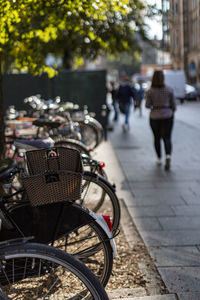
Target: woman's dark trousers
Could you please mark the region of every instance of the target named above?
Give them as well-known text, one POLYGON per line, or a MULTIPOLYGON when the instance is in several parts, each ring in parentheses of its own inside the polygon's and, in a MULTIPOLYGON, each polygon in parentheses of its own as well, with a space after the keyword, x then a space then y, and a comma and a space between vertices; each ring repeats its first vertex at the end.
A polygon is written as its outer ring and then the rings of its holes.
POLYGON ((172 118, 164 119, 150 119, 150 125, 154 135, 154 144, 155 148, 158 158, 161 158, 161 139, 163 139, 164 143, 165 151, 166 155, 171 155, 172 150, 171 135, 172 130, 173 126, 173 116, 172 118))

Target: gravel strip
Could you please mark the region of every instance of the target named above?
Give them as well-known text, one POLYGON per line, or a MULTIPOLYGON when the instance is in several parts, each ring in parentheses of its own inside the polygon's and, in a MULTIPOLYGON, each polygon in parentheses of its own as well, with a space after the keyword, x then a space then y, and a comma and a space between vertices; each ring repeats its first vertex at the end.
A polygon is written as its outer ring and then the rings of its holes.
POLYGON ((135 292, 131 292, 132 288, 138 294, 134 296, 145 296, 144 295, 144 289, 146 294, 147 295, 164 294, 168 293, 162 280, 147 250, 145 245, 139 235, 136 228, 131 219, 127 211, 122 201, 121 206, 122 216, 121 220, 120 233, 115 239, 116 244, 118 253, 118 257, 114 260, 112 276, 111 276, 105 290, 109 291, 122 290, 122 295, 124 290, 128 289, 125 294, 133 296, 135 292))

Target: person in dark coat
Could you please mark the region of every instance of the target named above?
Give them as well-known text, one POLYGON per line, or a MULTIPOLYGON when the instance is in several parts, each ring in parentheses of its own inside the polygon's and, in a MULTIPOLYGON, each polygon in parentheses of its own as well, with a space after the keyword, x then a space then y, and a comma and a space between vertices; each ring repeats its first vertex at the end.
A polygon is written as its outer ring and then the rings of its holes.
POLYGON ((129 122, 130 110, 132 102, 132 100, 134 97, 134 93, 131 87, 129 79, 127 76, 123 76, 119 87, 117 93, 117 99, 118 97, 120 111, 125 114, 125 118, 123 126, 122 124, 123 131, 126 131, 130 129, 129 122))
POLYGON ((113 81, 110 82, 111 88, 110 92, 112 97, 112 102, 114 110, 114 119, 112 120, 117 121, 118 119, 119 111, 119 107, 117 95, 117 90, 115 86, 115 82, 113 81))
POLYGON ((134 94, 134 110, 139 109, 139 113, 141 117, 142 115, 142 101, 144 98, 144 91, 143 87, 139 84, 136 85, 132 87, 134 94))

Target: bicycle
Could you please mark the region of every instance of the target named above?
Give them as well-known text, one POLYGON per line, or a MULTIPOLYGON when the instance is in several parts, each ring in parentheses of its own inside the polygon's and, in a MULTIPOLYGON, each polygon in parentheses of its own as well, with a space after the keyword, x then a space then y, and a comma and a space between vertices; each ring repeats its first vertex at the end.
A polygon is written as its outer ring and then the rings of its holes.
MULTIPOLYGON (((34 235, 35 241, 53 245, 76 255, 89 265, 99 277, 102 283, 106 285, 112 269, 113 254, 115 257, 116 251, 113 241, 113 237, 102 217, 97 215, 75 203, 69 201, 60 203, 48 204, 37 207, 31 206, 29 200, 23 197, 19 200, 12 200, 15 195, 24 192, 20 190, 11 195, 7 195, 1 198, 0 205, 1 218, 3 219, 3 226, 0 238, 1 240, 12 239, 17 237, 34 235)), ((8 165, 0 174, 0 181, 9 181, 17 171, 16 166, 8 165)), ((36 189, 39 191, 39 185, 36 189)))
MULTIPOLYGON (((81 204, 96 212, 105 213, 102 209, 103 204, 105 207, 106 198, 110 208, 110 214, 112 221, 114 231, 118 228, 120 220, 120 204, 115 192, 115 186, 110 184, 105 173, 104 168, 105 164, 98 161, 85 154, 82 154, 81 157, 84 168, 85 171, 89 169, 90 173, 84 171, 84 180, 82 197, 81 204), (88 206, 89 202, 91 204, 88 206)), ((15 156, 21 148, 25 157, 26 148, 28 150, 30 149, 49 148, 50 143, 49 139, 27 140, 21 139, 17 139, 14 143, 16 147, 15 152, 15 156)), ((59 146, 59 143, 55 143, 55 148, 57 148, 65 146, 65 143, 61 142, 61 146, 59 146)), ((68 142, 66 146, 69 146, 68 142)))
POLYGON ((103 287, 93 273, 82 263, 70 254, 49 246, 36 243, 31 243, 26 239, 20 239, 5 242, 0 244, 0 295, 1 299, 21 299, 25 300, 36 299, 50 299, 54 300, 71 299, 88 299, 107 300, 108 297, 103 287))
POLYGON ((36 116, 40 118, 41 115, 48 120, 49 116, 48 111, 50 112, 51 117, 57 118, 60 116, 65 120, 66 124, 70 125, 71 129, 70 131, 61 129, 59 129, 59 126, 53 130, 52 138, 56 140, 56 137, 58 137, 62 140, 67 135, 74 140, 78 139, 83 142, 86 146, 92 150, 96 148, 100 143, 103 139, 103 128, 101 124, 92 116, 88 113, 87 108, 80 112, 79 106, 71 102, 60 103, 61 100, 60 97, 56 97, 55 101, 51 100, 47 101, 43 100, 37 95, 26 98, 24 101, 29 104, 32 108, 31 116, 36 116))
POLYGON ((9 300, 12 298, 8 298, 7 294, 6 296, 5 293, 3 293, 0 289, 0 299, 3 300, 9 300))
POLYGON ((76 149, 82 153, 90 157, 91 157, 91 150, 93 149, 90 149, 80 140, 70 137, 64 136, 57 134, 51 134, 51 130, 56 129, 59 125, 60 127, 60 122, 56 121, 54 122, 46 120, 47 121, 41 120, 34 120, 36 121, 32 121, 33 125, 37 126, 37 129, 32 130, 31 138, 29 133, 28 138, 23 137, 25 136, 20 137, 20 129, 17 136, 16 134, 16 130, 11 134, 6 134, 7 153, 10 152, 13 157, 18 153, 18 150, 16 146, 16 143, 21 143, 21 141, 25 144, 26 144, 33 147, 32 150, 35 146, 37 149, 37 147, 41 148, 42 147, 53 146, 53 145, 57 147, 60 146, 70 147, 76 149), (45 131, 42 130, 45 128, 45 131))
MULTIPOLYGON (((115 192, 115 186, 109 183, 107 176, 104 170, 104 164, 91 158, 86 155, 81 154, 81 158, 84 168, 84 170, 89 168, 89 171, 84 171, 83 174, 82 195, 78 203, 84 206, 97 213, 105 214, 109 214, 111 219, 112 224, 113 232, 117 230, 119 226, 121 213, 120 210, 120 206, 119 201, 115 192)), ((29 141, 27 145, 23 139, 21 140, 17 140, 17 147, 27 148, 28 150, 29 145, 29 141)), ((39 145, 35 142, 30 145, 38 146, 39 145)), ((51 149, 58 149, 61 147, 55 147, 51 149)))
POLYGON ((81 199, 77 202, 86 207, 92 211, 101 214, 109 214, 112 224, 112 231, 115 233, 118 229, 120 222, 121 212, 119 200, 115 192, 115 186, 109 183, 107 179, 100 175, 96 173, 88 171, 83 172, 83 188, 81 196, 81 199))
POLYGON ((93 150, 102 142, 104 135, 104 131, 102 126, 99 121, 97 121, 94 117, 94 113, 88 113, 87 106, 85 105, 82 111, 79 107, 78 105, 71 102, 66 102, 61 104, 60 103, 60 108, 59 112, 63 117, 67 116, 68 120, 72 121, 73 122, 78 123, 79 127, 79 130, 81 134, 81 139, 86 146, 92 150, 93 150))

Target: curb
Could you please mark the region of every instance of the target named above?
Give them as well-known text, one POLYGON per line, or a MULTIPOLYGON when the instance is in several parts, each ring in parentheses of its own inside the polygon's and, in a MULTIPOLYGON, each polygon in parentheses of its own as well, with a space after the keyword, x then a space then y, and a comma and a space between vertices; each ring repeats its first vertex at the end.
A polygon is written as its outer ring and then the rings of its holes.
MULTIPOLYGON (((108 140, 102 143, 94 153, 94 158, 105 162, 105 169, 108 176, 110 182, 116 184, 116 191, 117 195, 120 200, 121 212, 121 221, 120 223, 122 227, 127 241, 131 249, 135 246, 142 245, 147 249, 145 245, 129 212, 129 208, 125 203, 131 203, 131 201, 134 196, 131 192, 128 185, 126 178, 121 168, 120 163, 117 157, 113 148, 112 144, 108 140)), ((151 295, 164 296, 163 294, 168 294, 161 277, 157 270, 157 269, 147 250, 149 258, 148 262, 143 262, 145 263, 139 265, 139 268, 144 276, 147 282, 146 288, 138 289, 131 288, 126 290, 126 294, 122 288, 121 293, 118 289, 118 296, 113 290, 111 294, 112 299, 118 300, 118 298, 123 299, 134 299, 145 296, 144 300, 151 295), (113 299, 113 292, 115 296, 113 299), (123 297, 129 297, 127 298, 121 298, 123 297), (140 290, 140 294, 138 294, 140 290)), ((162 298, 165 299, 176 299, 174 298, 162 298)), ((155 298, 156 300, 160 298, 155 298)))

